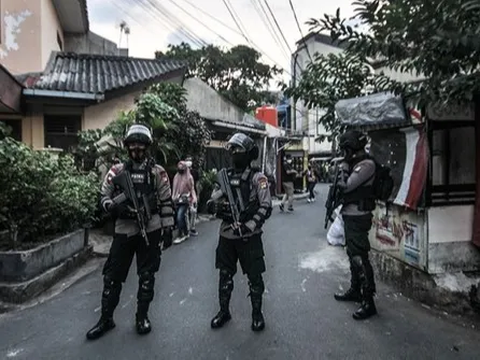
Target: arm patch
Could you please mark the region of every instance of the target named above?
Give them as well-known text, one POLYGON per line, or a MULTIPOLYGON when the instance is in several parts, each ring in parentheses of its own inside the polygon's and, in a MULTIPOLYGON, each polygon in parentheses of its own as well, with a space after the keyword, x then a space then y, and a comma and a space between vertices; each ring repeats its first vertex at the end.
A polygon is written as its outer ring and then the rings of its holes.
POLYGON ((267 178, 263 177, 259 179, 259 185, 260 189, 267 189, 268 187, 268 182, 267 178))

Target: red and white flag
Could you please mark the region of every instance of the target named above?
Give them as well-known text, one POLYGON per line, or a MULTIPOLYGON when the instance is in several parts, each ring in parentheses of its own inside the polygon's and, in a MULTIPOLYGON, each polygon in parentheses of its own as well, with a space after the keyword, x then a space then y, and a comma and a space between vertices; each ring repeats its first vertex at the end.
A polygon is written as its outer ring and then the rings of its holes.
POLYGON ((415 210, 418 206, 420 201, 426 184, 428 160, 428 140, 423 126, 419 125, 406 128, 377 131, 370 133, 371 139, 371 153, 380 164, 387 166, 391 169, 391 174, 394 180, 394 186, 390 200, 395 204, 415 210))
POLYGON ((428 156, 428 146, 426 133, 423 128, 417 128, 411 127, 400 130, 405 134, 405 161, 403 169, 403 175, 397 192, 394 198, 393 203, 398 205, 407 207, 412 209, 416 209, 422 195, 425 185, 427 176, 428 156))

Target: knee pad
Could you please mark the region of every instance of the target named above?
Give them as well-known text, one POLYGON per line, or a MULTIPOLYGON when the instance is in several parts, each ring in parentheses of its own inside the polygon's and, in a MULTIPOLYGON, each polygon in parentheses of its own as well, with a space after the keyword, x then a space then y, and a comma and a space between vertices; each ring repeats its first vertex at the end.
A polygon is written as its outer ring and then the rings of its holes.
POLYGON ((122 283, 118 281, 112 279, 108 277, 104 277, 104 286, 102 295, 103 297, 107 297, 111 295, 119 295, 121 291, 122 287, 122 283))
POLYGON ((141 301, 145 301, 149 302, 153 300, 154 294, 154 287, 155 279, 153 273, 147 272, 140 274, 139 279, 139 286, 137 298, 141 301))
POLYGON ((363 260, 361 256, 360 255, 356 255, 352 257, 352 263, 355 267, 363 269, 363 260))
POLYGON ((249 276, 249 285, 251 293, 251 294, 256 295, 262 295, 265 289, 263 278, 261 274, 260 274, 253 276, 249 276))
POLYGON ((230 291, 229 292, 233 291, 234 285, 233 279, 233 275, 226 270, 220 270, 220 280, 219 284, 220 290, 230 291))

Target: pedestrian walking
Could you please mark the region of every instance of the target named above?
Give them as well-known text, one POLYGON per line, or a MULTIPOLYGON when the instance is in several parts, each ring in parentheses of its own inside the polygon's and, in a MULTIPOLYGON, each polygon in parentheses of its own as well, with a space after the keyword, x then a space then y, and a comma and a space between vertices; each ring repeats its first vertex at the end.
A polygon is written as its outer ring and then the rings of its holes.
POLYGON ((170 185, 168 176, 164 168, 156 164, 147 157, 147 151, 152 142, 151 131, 145 125, 135 124, 130 127, 124 140, 124 146, 128 149, 129 158, 127 162, 114 165, 107 174, 103 182, 101 190, 101 205, 104 210, 111 213, 115 219, 115 231, 109 255, 103 269, 104 284, 101 301, 101 316, 99 321, 86 335, 89 340, 97 339, 116 326, 113 320, 113 313, 119 302, 122 285, 126 280, 134 255, 136 256, 139 283, 137 295, 136 329, 139 334, 148 334, 151 330, 151 324, 148 315, 149 306, 154 297, 155 274, 159 269, 161 258, 161 239, 171 239, 171 228, 174 224, 170 185), (144 224, 139 219, 140 213, 145 220, 144 224), (136 209, 135 202, 141 207, 136 209))
POLYGON ((237 133, 226 143, 226 148, 232 157, 234 168, 228 170, 228 183, 223 185, 230 188, 235 204, 228 203, 226 196, 220 189, 215 189, 209 202, 209 210, 223 220, 220 229, 219 240, 217 248, 215 265, 219 272, 219 296, 220 310, 210 323, 213 329, 223 327, 231 318, 229 306, 232 291, 234 287, 233 278, 237 271, 237 262, 239 261, 244 274, 248 277, 252 310, 252 319, 251 330, 256 331, 262 331, 266 325, 262 311, 262 298, 265 288, 262 275, 266 270, 262 237, 262 227, 265 221, 270 217, 272 209, 272 202, 267 178, 259 169, 251 167, 251 162, 258 158, 259 150, 252 138, 242 133, 237 133), (234 221, 235 216, 232 212, 230 205, 238 206, 239 202, 243 202, 245 210, 240 212, 238 224, 234 221))
POLYGON ((198 198, 202 191, 200 183, 200 173, 193 165, 193 159, 190 155, 186 157, 185 163, 189 169, 194 181, 194 188, 197 195, 195 203, 194 201, 190 208, 190 216, 189 220, 190 236, 198 236, 198 232, 196 228, 196 224, 198 213, 198 198))
POLYGON ((315 194, 314 192, 315 186, 318 180, 316 172, 313 167, 311 163, 309 163, 308 168, 304 171, 303 176, 307 177, 306 178, 307 184, 307 190, 309 194, 309 196, 307 200, 308 203, 311 203, 315 201, 315 194))
POLYGON ((194 181, 186 162, 180 161, 177 165, 177 172, 173 180, 172 195, 172 199, 175 206, 176 216, 176 220, 178 231, 178 236, 173 243, 178 244, 188 239, 190 235, 189 233, 190 227, 189 222, 191 221, 189 211, 193 204, 197 202, 196 192, 194 186, 194 181))
POLYGON ((283 212, 286 203, 288 203, 288 211, 293 213, 294 209, 293 207, 294 193, 294 183, 295 179, 298 175, 298 172, 294 169, 292 165, 293 161, 291 155, 287 155, 286 160, 283 167, 282 182, 283 188, 285 193, 281 202, 279 206, 281 211, 283 212))

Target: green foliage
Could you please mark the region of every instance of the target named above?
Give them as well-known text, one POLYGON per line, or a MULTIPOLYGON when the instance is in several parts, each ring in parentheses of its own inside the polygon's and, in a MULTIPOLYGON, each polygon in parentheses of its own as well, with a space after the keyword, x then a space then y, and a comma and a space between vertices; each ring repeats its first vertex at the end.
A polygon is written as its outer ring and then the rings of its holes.
POLYGON ((0 188, 4 191, 0 191, 0 227, 9 230, 12 238, 11 248, 22 247, 22 244, 18 244, 12 240, 20 241, 24 243, 33 242, 41 242, 50 236, 54 236, 74 230, 91 221, 97 204, 96 199, 98 180, 94 174, 85 175, 79 172, 75 166, 74 159, 69 155, 61 157, 57 160, 50 154, 33 150, 22 143, 16 141, 9 137, 0 140, 0 188))
POLYGON ((177 84, 168 82, 163 82, 156 84, 152 85, 147 91, 151 93, 159 96, 164 103, 167 104, 175 109, 180 113, 186 110, 187 94, 187 90, 181 86, 177 84))
POLYGON ((101 139, 103 131, 99 129, 93 130, 89 130, 81 131, 78 137, 79 139, 77 147, 73 149, 72 154, 74 157, 77 168, 87 171, 92 170, 95 166, 96 161, 99 156, 99 150, 96 144, 101 139))
POLYGON ((216 176, 217 172, 214 170, 210 170, 202 173, 199 181, 199 185, 201 189, 201 193, 199 195, 199 202, 198 207, 200 212, 203 212, 206 208, 206 203, 211 196, 216 180, 216 176))
POLYGON ((393 90, 419 102, 419 107, 430 101, 456 102, 465 103, 480 95, 480 26, 480 3, 476 0, 406 0, 402 1, 384 0, 358 0, 352 3, 355 7, 355 18, 368 29, 368 33, 348 26, 347 20, 342 18, 338 9, 336 15, 325 15, 320 19, 312 19, 308 22, 314 31, 328 31, 335 40, 347 41, 347 51, 364 59, 382 60, 386 67, 403 72, 409 72, 426 78, 426 81, 409 84, 396 84, 393 90))
POLYGON ((199 49, 192 49, 189 44, 183 43, 179 45, 169 45, 168 50, 165 54, 157 52, 156 57, 165 56, 171 58, 185 60, 190 64, 186 77, 197 77, 204 81, 240 108, 247 112, 273 99, 270 92, 266 91, 271 80, 282 72, 282 70, 260 62, 261 54, 254 49, 244 45, 235 46, 229 50, 225 50, 213 45, 209 45, 199 49))
POLYGON ((197 112, 188 111, 186 104, 186 92, 184 88, 177 84, 169 83, 158 83, 147 90, 154 94, 166 104, 178 110, 178 117, 171 120, 175 126, 170 126, 165 134, 166 141, 162 144, 174 143, 179 155, 168 164, 172 165, 183 158, 188 154, 194 155, 196 165, 200 166, 203 162, 206 148, 211 139, 211 134, 204 121, 197 112))
POLYGON ((10 136, 10 135, 12 131, 11 127, 7 126, 4 122, 0 121, 0 140, 3 140, 5 137, 10 136))
POLYGON ((123 139, 127 128, 134 123, 141 123, 149 126, 152 130, 154 140, 150 152, 157 162, 167 167, 176 166, 177 162, 188 154, 195 155, 196 166, 201 166, 206 150, 206 145, 211 141, 211 134, 203 120, 198 113, 188 111, 186 104, 186 90, 178 84, 164 82, 154 85, 147 89, 135 102, 136 106, 133 110, 120 113, 119 118, 109 124, 104 130, 86 131, 80 133, 80 145, 75 153, 78 157, 78 162, 83 164, 87 163, 86 158, 97 158, 97 165, 104 163, 109 168, 113 162, 113 158, 117 158, 124 162, 129 156, 123 146, 123 139))

